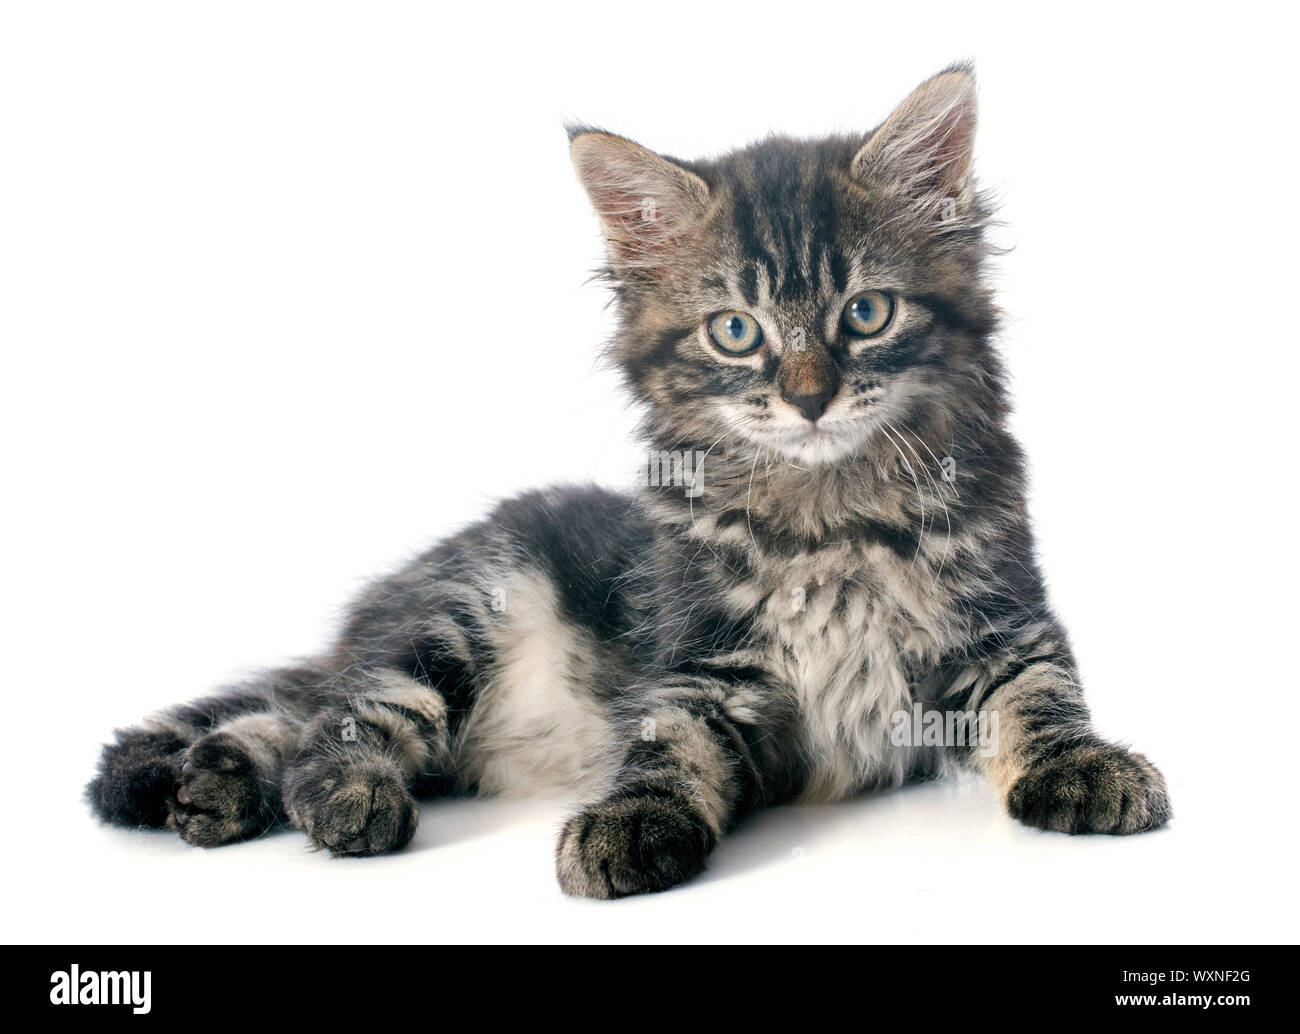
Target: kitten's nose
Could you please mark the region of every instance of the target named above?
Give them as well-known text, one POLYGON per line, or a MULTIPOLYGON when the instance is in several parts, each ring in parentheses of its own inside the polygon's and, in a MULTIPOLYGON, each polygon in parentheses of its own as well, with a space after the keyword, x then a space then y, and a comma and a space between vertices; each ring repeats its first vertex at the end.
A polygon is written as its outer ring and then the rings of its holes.
POLYGON ((805 418, 812 422, 818 420, 824 413, 835 391, 833 386, 814 394, 785 396, 786 401, 798 408, 805 418))
POLYGON ((790 350, 782 357, 777 380, 781 397, 800 411, 807 420, 815 423, 825 412, 839 385, 839 379, 834 365, 824 346, 817 342, 806 342, 803 348, 790 350))

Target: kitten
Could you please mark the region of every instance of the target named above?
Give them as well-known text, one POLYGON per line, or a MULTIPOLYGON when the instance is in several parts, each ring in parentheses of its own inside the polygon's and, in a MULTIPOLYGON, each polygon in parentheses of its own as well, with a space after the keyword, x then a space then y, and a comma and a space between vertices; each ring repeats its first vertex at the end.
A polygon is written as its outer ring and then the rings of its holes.
POLYGON ((1171 814, 1163 776, 1143 757, 1101 740, 1091 727, 1067 637, 1047 603, 1026 514, 1023 454, 1008 432, 1003 371, 990 343, 998 319, 984 275, 990 205, 971 180, 977 97, 970 68, 956 65, 924 83, 873 133, 808 142, 772 138, 712 161, 676 161, 594 128, 571 129, 571 158, 603 226, 620 325, 610 350, 642 408, 652 471, 635 499, 596 488, 558 488, 519 496, 360 595, 331 651, 118 732, 87 792, 96 812, 111 823, 165 827, 204 847, 257 835, 286 820, 335 854, 370 855, 403 848, 417 828, 417 797, 462 791, 501 794, 580 793, 590 801, 561 831, 555 857, 566 893, 605 898, 666 889, 700 872, 721 835, 755 807, 794 800, 828 801, 938 773, 949 761, 982 769, 1012 815, 1031 826, 1070 833, 1133 833, 1161 826, 1171 814))

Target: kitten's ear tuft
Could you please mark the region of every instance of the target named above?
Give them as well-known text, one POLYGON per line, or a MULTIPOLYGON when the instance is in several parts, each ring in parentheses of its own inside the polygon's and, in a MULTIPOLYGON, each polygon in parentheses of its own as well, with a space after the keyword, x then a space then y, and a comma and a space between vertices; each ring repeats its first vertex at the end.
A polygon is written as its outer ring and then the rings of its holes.
POLYGON ((671 262, 673 251, 684 231, 703 214, 709 198, 708 185, 694 173, 622 137, 581 126, 570 127, 571 155, 577 175, 601 221, 614 265, 626 269, 662 270, 671 262))
POLYGON ((572 143, 576 137, 588 133, 596 133, 603 132, 596 127, 579 121, 566 119, 563 124, 569 142, 572 143))
POLYGON ((971 201, 973 190, 972 162, 977 116, 977 97, 973 68, 968 62, 949 67, 918 86, 872 135, 854 157, 851 166, 852 175, 863 184, 886 187, 922 205, 942 211, 965 208, 971 201))

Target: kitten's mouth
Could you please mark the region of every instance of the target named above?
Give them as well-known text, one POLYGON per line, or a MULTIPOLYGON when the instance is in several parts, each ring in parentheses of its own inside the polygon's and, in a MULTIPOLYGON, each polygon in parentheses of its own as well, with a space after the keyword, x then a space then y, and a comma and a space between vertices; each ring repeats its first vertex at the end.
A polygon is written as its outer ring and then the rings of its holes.
POLYGON ((860 451, 875 429, 876 420, 868 417, 860 408, 856 411, 842 408, 824 414, 815 422, 805 419, 781 419, 777 413, 765 413, 757 418, 751 410, 723 405, 723 416, 731 431, 758 448, 761 454, 771 458, 773 453, 797 463, 815 466, 831 465, 842 461, 860 451))
POLYGON ((849 423, 839 422, 826 423, 806 421, 801 425, 771 430, 765 429, 754 437, 763 444, 793 460, 820 465, 835 463, 854 452, 866 436, 866 428, 849 423))

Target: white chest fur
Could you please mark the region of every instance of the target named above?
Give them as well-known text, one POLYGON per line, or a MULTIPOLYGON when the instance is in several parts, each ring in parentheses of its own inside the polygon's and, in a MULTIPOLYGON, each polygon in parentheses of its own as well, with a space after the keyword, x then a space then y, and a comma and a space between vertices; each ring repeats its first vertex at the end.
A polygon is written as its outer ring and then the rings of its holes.
POLYGON ((769 664, 778 678, 795 691, 803 714, 810 775, 804 797, 813 800, 834 800, 866 788, 896 784, 934 764, 932 752, 892 744, 890 734, 898 714, 911 711, 915 673, 938 659, 944 637, 945 609, 928 570, 909 565, 882 547, 831 548, 784 564, 780 585, 771 584, 760 607, 760 623, 768 639, 769 664))

